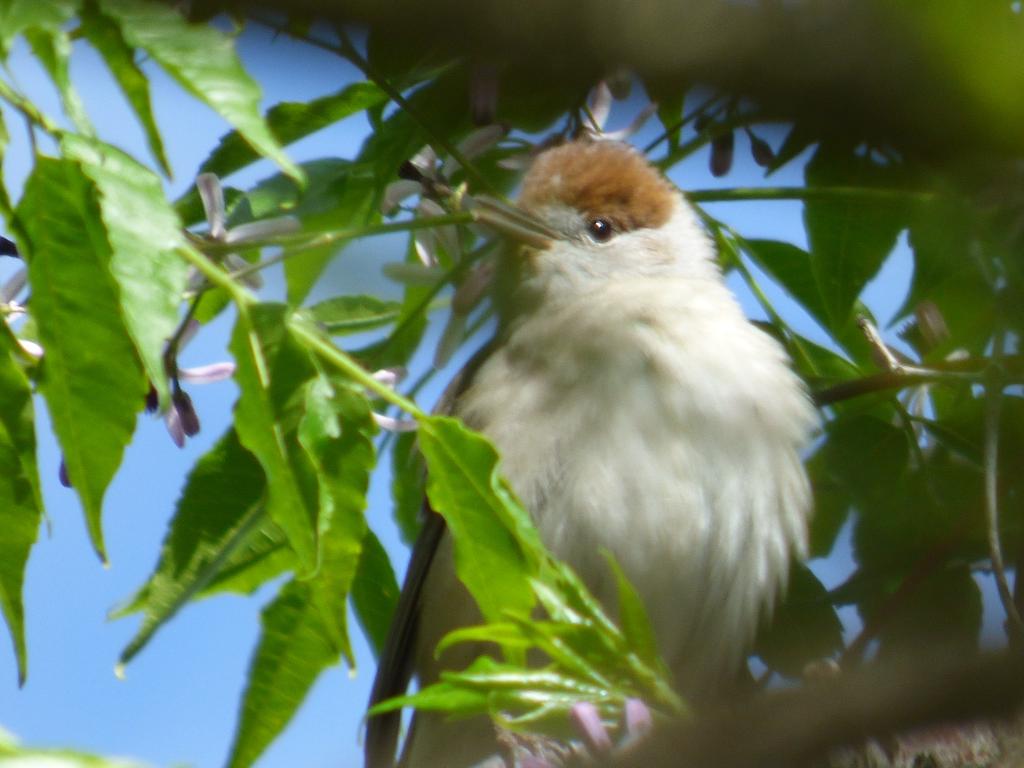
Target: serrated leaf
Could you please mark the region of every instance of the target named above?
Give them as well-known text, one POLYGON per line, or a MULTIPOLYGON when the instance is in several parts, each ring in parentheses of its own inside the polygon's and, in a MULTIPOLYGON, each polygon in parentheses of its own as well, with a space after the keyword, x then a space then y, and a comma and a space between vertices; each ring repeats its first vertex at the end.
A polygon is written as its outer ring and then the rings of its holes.
POLYGON ((149 84, 149 80, 135 62, 135 52, 127 43, 117 25, 108 17, 102 14, 94 3, 90 2, 85 4, 81 12, 81 30, 90 43, 100 54, 142 126, 150 151, 166 176, 171 176, 171 169, 165 153, 161 136, 153 112, 149 84))
MULTIPOLYGON (((892 199, 876 202, 860 200, 829 200, 812 198, 804 202, 804 220, 813 256, 812 271, 822 303, 827 329, 837 332, 849 324, 852 308, 865 285, 877 273, 894 246, 898 235, 909 223, 909 209, 906 204, 892 199)), ((858 154, 848 145, 822 143, 804 170, 807 186, 851 186, 893 188, 900 181, 898 169, 877 164, 867 155, 858 154)))
POLYGON ((68 475, 83 504, 90 536, 98 553, 105 559, 101 522, 102 501, 106 488, 121 462, 123 452, 134 431, 135 415, 143 406, 147 385, 132 343, 121 318, 120 296, 111 273, 111 235, 105 230, 98 191, 77 162, 39 157, 16 211, 32 290, 32 312, 45 353, 39 381, 63 452, 68 475))
POLYGON ((363 515, 370 472, 374 464, 373 427, 366 399, 350 389, 335 389, 323 375, 309 380, 304 388, 305 408, 298 427, 298 440, 317 470, 320 493, 320 564, 315 576, 304 582, 290 582, 263 615, 263 636, 252 666, 229 766, 249 766, 288 723, 322 670, 343 656, 351 667, 355 665, 347 630, 347 600, 356 573, 367 528, 363 515))
POLYGON ((316 470, 305 451, 299 446, 295 433, 296 405, 306 382, 317 373, 313 362, 305 348, 293 339, 286 326, 287 309, 284 305, 258 304, 240 309, 230 347, 237 364, 235 378, 241 391, 235 409, 236 428, 242 444, 256 456, 267 475, 268 491, 267 507, 270 518, 284 531, 297 558, 297 575, 301 578, 310 577, 318 568, 318 528, 319 492, 316 470))
POLYGON ((264 121, 260 109, 261 91, 257 84, 244 69, 235 51, 232 38, 208 25, 188 23, 179 12, 162 4, 136 0, 103 0, 100 6, 103 13, 117 23, 126 43, 147 53, 188 92, 208 105, 224 117, 259 154, 270 159, 296 180, 304 179, 301 170, 285 155, 264 121))
POLYGON ((312 594, 311 583, 292 580, 285 584, 273 602, 265 608, 261 616, 262 634, 251 664, 238 727, 228 761, 229 768, 245 768, 253 763, 295 713, 309 689, 324 668, 336 660, 341 650, 333 643, 333 631, 324 624, 324 616, 312 594))
POLYGON ((377 656, 383 648, 398 599, 400 588, 385 550, 372 531, 367 531, 362 544, 359 563, 351 589, 352 603, 355 614, 377 656))
POLYGON ((125 323, 151 383, 156 389, 163 404, 167 402, 167 377, 163 360, 164 346, 178 324, 178 311, 188 275, 188 265, 175 251, 183 244, 180 221, 164 197, 160 181, 153 173, 119 150, 107 144, 66 134, 61 143, 65 155, 79 161, 84 172, 96 186, 102 219, 111 245, 110 270, 117 283, 125 323))
POLYGON ((205 597, 220 593, 251 594, 268 581, 295 567, 295 557, 282 530, 264 515, 261 524, 257 526, 224 558, 215 575, 200 591, 199 596, 205 597))
POLYGON ((128 605, 113 614, 116 618, 140 611, 144 613, 143 623, 134 637, 121 654, 120 663, 127 663, 144 648, 158 630, 213 579, 250 533, 258 529, 265 518, 263 506, 265 479, 258 462, 240 443, 234 431, 230 429, 208 453, 199 460, 189 475, 161 550, 160 559, 153 574, 128 605))
POLYGON ((70 38, 66 32, 60 28, 52 29, 33 28, 24 31, 24 35, 30 46, 35 57, 45 68, 57 88, 64 111, 79 133, 91 137, 95 132, 81 99, 71 81, 69 67, 71 48, 70 38))
POLYGON ((27 378, 17 361, 16 343, 5 325, 0 331, 0 530, 4 531, 0 539, 0 606, 14 645, 17 662, 19 685, 25 682, 27 667, 22 591, 26 564, 32 547, 36 540, 43 510, 35 454, 35 437, 31 387, 27 378))
POLYGON ((355 663, 348 637, 346 614, 347 599, 356 573, 367 528, 364 514, 369 477, 375 463, 375 451, 371 438, 374 428, 366 398, 351 389, 333 387, 326 377, 320 376, 308 382, 305 395, 305 411, 298 428, 298 438, 317 470, 320 496, 320 568, 312 582, 313 596, 325 615, 325 626, 336 631, 335 642, 352 668, 355 663))
POLYGON ((777 282, 817 320, 825 327, 829 327, 829 316, 826 302, 814 273, 812 254, 788 242, 758 239, 744 240, 745 251, 754 262, 777 282))
MULTIPOLYGON (((388 97, 378 86, 369 82, 356 82, 348 85, 334 93, 305 102, 284 102, 271 107, 266 114, 266 123, 274 137, 279 143, 285 146, 345 118, 386 102, 388 97)), ((225 176, 247 166, 259 158, 258 154, 246 143, 238 132, 232 132, 222 137, 218 145, 203 163, 199 170, 225 176)))
POLYGON ((500 621, 507 612, 529 614, 535 602, 529 579, 539 570, 538 553, 543 551, 532 523, 497 472, 498 457, 495 450, 483 437, 471 432, 454 419, 438 416, 421 419, 418 433, 420 446, 428 466, 427 492, 432 508, 445 518, 454 541, 456 573, 473 596, 484 618, 489 621, 500 621))
POLYGON ((398 302, 385 300, 369 295, 336 296, 313 305, 309 309, 314 319, 330 334, 337 335, 367 331, 393 323, 397 320, 401 306, 398 302))
POLYGON ((57 30, 72 17, 75 11, 74 5, 62 0, 0 0, 0 58, 6 58, 9 52, 10 46, 15 37, 28 29, 40 29, 57 30))

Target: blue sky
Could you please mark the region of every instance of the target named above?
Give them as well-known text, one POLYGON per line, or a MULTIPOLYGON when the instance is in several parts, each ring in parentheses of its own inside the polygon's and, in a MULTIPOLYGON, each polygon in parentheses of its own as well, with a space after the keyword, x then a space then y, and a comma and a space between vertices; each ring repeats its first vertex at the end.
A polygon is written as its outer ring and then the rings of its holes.
MULTIPOLYGON (((251 598, 221 597, 188 606, 128 668, 124 681, 112 673, 119 652, 136 629, 137 618, 107 622, 106 611, 131 594, 150 574, 187 469, 210 447, 229 422, 236 391, 231 382, 189 388, 202 422, 202 433, 179 451, 171 442, 161 422, 144 416, 121 470, 107 494, 104 520, 111 566, 103 569, 89 545, 77 497, 57 483, 58 453, 40 400, 40 463, 49 518, 29 564, 25 592, 30 674, 25 688, 17 690, 14 660, 6 641, 0 641, 0 725, 33 746, 60 746, 133 757, 155 766, 190 765, 207 768, 223 765, 228 750, 251 653, 258 636, 260 609, 274 593, 266 588, 251 598)), ((373 673, 372 657, 355 629, 358 674, 337 667, 322 676, 290 728, 259 761, 261 767, 352 765, 358 761, 357 734, 373 673)), ((354 70, 333 56, 259 31, 244 35, 239 46, 249 70, 262 85, 268 105, 281 100, 302 100, 333 91, 356 76, 354 70)), ((166 76, 151 67, 156 112, 176 178, 168 185, 173 197, 187 189, 199 165, 227 127, 220 118, 178 89, 166 76)), ((86 48, 76 54, 72 73, 100 134, 149 163, 143 136, 99 60, 86 48)), ((393 291, 380 274, 380 263, 396 258, 396 237, 355 243, 332 265, 321 289, 324 294, 393 291)), ((708 206, 744 234, 805 243, 799 205, 789 201, 708 206)), ((672 178, 683 187, 755 185, 763 174, 750 160, 745 137, 738 136, 734 172, 721 181, 710 178, 704 152, 679 166, 672 178)), ((299 161, 321 156, 353 157, 368 127, 361 115, 307 138, 289 151, 299 161)), ((910 261, 903 245, 865 295, 883 319, 890 316, 905 292, 910 261)), ((386 470, 374 477, 368 514, 400 570, 406 555, 391 524, 386 470)), ((10 66, 22 88, 54 114, 58 112, 56 95, 24 49, 13 54, 10 66)), ((209 325, 185 351, 185 366, 224 360, 230 316, 209 325)), ((4 167, 9 188, 17 194, 28 168, 29 146, 14 115, 6 115, 13 136, 4 167)), ((274 170, 264 163, 226 181, 242 187, 274 170)), ((774 176, 771 185, 800 185, 803 176, 798 163, 774 176)), ((280 275, 270 271, 266 296, 280 296, 280 275)), ((842 555, 823 571, 833 584, 844 565, 842 555)), ((615 114, 626 123, 639 105, 630 103, 615 114)), ((430 405, 446 376, 420 398, 430 405)), ((429 341, 419 361, 421 371, 433 350, 429 341)), ((748 296, 741 296, 749 312, 759 314, 748 296)), ((658 129, 652 121, 644 137, 651 138, 658 129)), ((0 263, 0 278, 15 266, 0 263)), ((777 147, 780 136, 767 136, 777 147)))

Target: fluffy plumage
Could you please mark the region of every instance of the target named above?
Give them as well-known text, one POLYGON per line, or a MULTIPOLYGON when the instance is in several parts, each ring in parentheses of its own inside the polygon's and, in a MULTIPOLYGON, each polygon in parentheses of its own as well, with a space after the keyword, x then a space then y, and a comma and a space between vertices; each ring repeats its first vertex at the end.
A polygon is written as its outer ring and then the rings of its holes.
MULTIPOLYGON (((647 604, 660 647, 685 696, 707 700, 737 673, 760 621, 783 588, 791 557, 805 554, 810 495, 800 456, 816 416, 780 345, 748 322, 718 273, 711 245, 684 198, 634 151, 623 145, 573 143, 541 154, 525 181, 520 204, 562 235, 550 248, 529 253, 497 342, 456 402, 455 412, 493 441, 501 453, 501 468, 532 515, 549 549, 573 566, 596 595, 614 607, 614 584, 600 550, 611 550, 647 604), (589 234, 595 216, 614 222, 615 235, 600 243, 589 234)), ((422 680, 434 680, 439 670, 432 651, 444 632, 479 619, 469 595, 453 575, 449 537, 441 536, 419 600, 416 666, 422 680)), ((418 715, 407 756, 412 766, 464 765, 494 750, 489 729, 418 715)), ((473 653, 464 647, 441 659, 441 665, 462 666, 473 653)))

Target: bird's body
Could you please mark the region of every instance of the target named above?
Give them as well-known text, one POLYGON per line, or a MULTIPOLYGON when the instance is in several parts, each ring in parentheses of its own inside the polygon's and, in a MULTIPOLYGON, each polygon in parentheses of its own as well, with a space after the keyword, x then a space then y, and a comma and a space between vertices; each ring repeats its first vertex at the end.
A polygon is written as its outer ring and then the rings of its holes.
MULTIPOLYGON (((524 184, 521 206, 564 235, 547 249, 531 251, 522 266, 499 339, 456 400, 454 412, 489 437, 499 450, 502 471, 530 512, 549 550, 572 566, 607 607, 615 606, 614 579, 601 552, 611 551, 648 606, 660 650, 686 697, 704 699, 739 670, 760 621, 784 584, 791 556, 805 553, 809 492, 799 453, 816 419, 808 399, 778 343, 749 323, 718 272, 711 245, 681 195, 631 149, 614 143, 573 143, 541 155, 524 184)), ((469 596, 452 572, 450 544, 444 535, 430 567, 418 607, 416 672, 429 683, 439 672, 432 650, 446 631, 479 620, 469 596)), ((463 758, 453 757, 466 724, 446 725, 434 716, 416 725, 407 756, 411 766, 461 765, 487 744, 470 744, 463 758)), ((462 667, 470 658, 442 656, 441 665, 462 667)))

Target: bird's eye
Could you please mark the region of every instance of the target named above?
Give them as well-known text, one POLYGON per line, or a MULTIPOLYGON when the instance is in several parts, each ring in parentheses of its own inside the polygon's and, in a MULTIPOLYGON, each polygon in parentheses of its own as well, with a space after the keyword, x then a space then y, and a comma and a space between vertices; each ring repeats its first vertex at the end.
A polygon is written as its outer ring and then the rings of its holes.
POLYGON ((609 240, 615 232, 612 225, 607 219, 601 218, 593 218, 588 224, 588 231, 591 237, 597 242, 605 242, 609 240))

